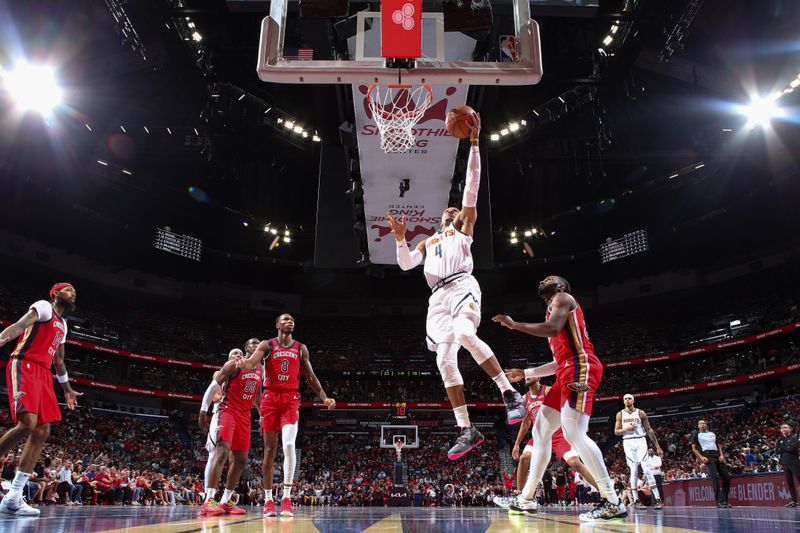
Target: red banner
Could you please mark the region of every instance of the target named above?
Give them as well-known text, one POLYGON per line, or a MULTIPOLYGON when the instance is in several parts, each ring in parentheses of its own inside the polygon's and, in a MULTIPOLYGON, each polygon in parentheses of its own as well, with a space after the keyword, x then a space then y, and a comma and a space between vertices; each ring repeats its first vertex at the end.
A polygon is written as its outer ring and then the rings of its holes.
MULTIPOLYGON (((678 387, 667 388, 650 391, 642 391, 634 393, 637 398, 663 396, 673 394, 717 388, 718 387, 743 383, 768 377, 792 372, 800 369, 800 363, 795 363, 790 365, 786 365, 742 376, 734 377, 716 381, 683 385, 678 387)), ((596 402, 622 400, 623 394, 604 396, 595 398, 596 402)))
MULTIPOLYGON (((783 473, 772 473, 737 476, 732 478, 729 496, 729 504, 736 506, 759 506, 782 507, 792 499, 785 483, 785 477, 783 473)), ((697 479, 668 482, 664 486, 666 506, 715 506, 716 502, 711 482, 707 479, 697 479)))
POLYGON ((800 322, 790 324, 764 332, 735 340, 711 344, 696 348, 673 353, 654 356, 642 357, 627 360, 604 363, 605 369, 625 366, 639 365, 676 359, 715 351, 751 343, 776 335, 787 333, 796 330, 800 328, 800 322))
MULTIPOLYGON (((641 357, 623 361, 604 363, 606 369, 624 366, 632 366, 659 362, 701 354, 741 345, 748 344, 773 336, 790 332, 800 329, 800 321, 740 339, 720 343, 716 343, 688 350, 655 356, 641 357)), ((165 364, 173 364, 190 367, 218 370, 222 365, 154 355, 141 354, 76 339, 68 339, 67 344, 114 355, 165 364)), ((0 319, 0 325, 5 326, 11 325, 11 322, 0 319)))

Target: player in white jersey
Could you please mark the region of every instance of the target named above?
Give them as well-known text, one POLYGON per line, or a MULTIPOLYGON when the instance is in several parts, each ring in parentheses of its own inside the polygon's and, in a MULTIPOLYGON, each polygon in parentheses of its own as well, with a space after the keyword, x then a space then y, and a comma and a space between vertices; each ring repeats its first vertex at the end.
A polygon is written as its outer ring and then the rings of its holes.
MULTIPOLYGON (((646 413, 634 406, 634 398, 630 393, 623 396, 624 408, 616 414, 615 434, 623 438, 623 447, 628 465, 630 469, 630 480, 634 503, 634 507, 638 509, 643 507, 638 501, 638 492, 637 488, 639 477, 638 471, 640 464, 649 486, 656 487, 656 481, 653 473, 646 460, 648 446, 646 436, 650 437, 655 447, 658 456, 662 456, 663 452, 657 441, 655 433, 649 423, 646 413)), ((658 488, 653 488, 653 494, 655 498, 655 508, 660 510, 663 506, 658 488)))
POLYGON ((448 455, 451 460, 458 459, 483 442, 483 436, 470 422, 464 395, 464 383, 457 364, 457 354, 460 347, 465 347, 480 366, 495 382, 500 390, 506 406, 508 424, 520 423, 526 414, 522 397, 511 385, 491 348, 475 334, 481 318, 481 291, 477 281, 472 275, 473 263, 471 248, 477 213, 476 207, 480 178, 480 157, 478 143, 480 128, 480 117, 475 112, 471 118, 471 144, 461 210, 451 206, 443 212, 440 231, 417 245, 414 250, 410 250, 405 240, 407 220, 405 216, 399 221, 388 213, 387 217, 397 242, 397 261, 402 270, 410 270, 424 261, 424 273, 431 290, 426 326, 428 348, 437 353, 437 364, 461 433, 448 455))

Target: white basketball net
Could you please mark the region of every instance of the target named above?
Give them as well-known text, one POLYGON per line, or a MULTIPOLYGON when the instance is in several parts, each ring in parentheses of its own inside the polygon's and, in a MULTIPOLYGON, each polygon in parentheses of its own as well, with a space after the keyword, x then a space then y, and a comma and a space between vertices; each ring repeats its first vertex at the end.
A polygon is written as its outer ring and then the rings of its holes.
POLYGON ((422 84, 416 87, 408 85, 390 85, 382 87, 374 82, 368 90, 368 102, 381 136, 381 148, 386 153, 401 153, 406 152, 414 146, 415 142, 413 128, 433 102, 433 95, 431 86, 427 84, 422 84))
POLYGON ((399 462, 401 458, 401 451, 405 444, 402 440, 398 440, 394 442, 394 446, 396 450, 397 458, 399 462))

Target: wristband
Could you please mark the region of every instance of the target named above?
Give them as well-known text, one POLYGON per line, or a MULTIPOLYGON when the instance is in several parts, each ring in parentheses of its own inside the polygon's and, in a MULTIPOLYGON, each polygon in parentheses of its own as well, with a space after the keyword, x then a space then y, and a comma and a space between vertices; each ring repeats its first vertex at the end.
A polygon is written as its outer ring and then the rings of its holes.
POLYGON ((57 375, 57 378, 58 382, 62 384, 67 383, 69 382, 69 378, 67 373, 66 373, 62 375, 57 375))
POLYGON ((532 379, 536 377, 534 368, 526 368, 528 369, 524 369, 524 373, 525 379, 532 379))
POLYGON ((396 243, 398 247, 403 246, 407 246, 407 243, 404 237, 401 241, 396 241, 396 243))

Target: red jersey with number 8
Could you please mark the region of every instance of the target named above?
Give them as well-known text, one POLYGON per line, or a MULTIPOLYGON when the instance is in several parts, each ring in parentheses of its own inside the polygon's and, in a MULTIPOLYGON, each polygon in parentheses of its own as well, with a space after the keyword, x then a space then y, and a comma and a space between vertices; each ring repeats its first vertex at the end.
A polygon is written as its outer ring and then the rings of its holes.
POLYGON ((279 343, 277 337, 269 340, 271 349, 266 364, 266 388, 271 391, 279 392, 296 391, 299 389, 300 359, 301 342, 295 340, 289 347, 284 347, 279 343))
POLYGON ((240 370, 235 375, 230 377, 223 388, 223 396, 219 406, 220 411, 232 411, 238 413, 249 414, 254 404, 258 387, 262 380, 262 373, 260 364, 256 369, 244 372, 240 370))

